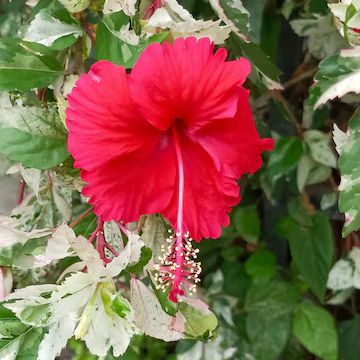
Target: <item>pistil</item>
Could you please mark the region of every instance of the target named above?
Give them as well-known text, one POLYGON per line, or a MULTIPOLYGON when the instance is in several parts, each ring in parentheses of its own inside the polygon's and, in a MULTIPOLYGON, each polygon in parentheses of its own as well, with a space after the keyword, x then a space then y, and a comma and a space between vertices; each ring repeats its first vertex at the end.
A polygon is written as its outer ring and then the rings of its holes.
POLYGON ((157 283, 157 288, 165 291, 170 285, 169 299, 174 302, 178 302, 178 296, 185 296, 185 289, 189 290, 190 295, 196 291, 196 285, 200 280, 198 277, 201 271, 201 264, 195 261, 197 257, 198 249, 193 249, 192 244, 192 240, 188 232, 184 233, 183 222, 184 200, 184 167, 181 147, 176 126, 172 126, 172 132, 173 142, 175 147, 178 169, 178 202, 176 228, 174 236, 171 230, 167 240, 168 246, 163 245, 161 250, 163 255, 158 258, 161 264, 156 266, 159 272, 155 274, 155 279, 157 283))

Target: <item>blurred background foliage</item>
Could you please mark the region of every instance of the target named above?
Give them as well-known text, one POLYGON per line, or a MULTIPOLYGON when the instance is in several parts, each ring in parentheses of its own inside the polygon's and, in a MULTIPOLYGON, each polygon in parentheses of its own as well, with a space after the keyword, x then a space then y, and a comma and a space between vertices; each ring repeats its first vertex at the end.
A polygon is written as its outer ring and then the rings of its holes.
MULTIPOLYGON (((360 68, 360 58, 354 57, 351 64, 339 65, 339 50, 356 44, 358 31, 353 31, 350 38, 339 33, 339 19, 334 18, 325 0, 242 0, 244 7, 248 10, 250 26, 246 35, 251 42, 245 42, 233 33, 226 41, 229 57, 247 56, 253 64, 253 71, 246 85, 252 92, 252 106, 259 131, 265 136, 270 134, 276 141, 275 151, 265 155, 264 166, 258 174, 241 178, 242 202, 231 214, 231 225, 224 230, 221 239, 204 241, 198 245, 203 266, 201 295, 217 315, 220 323, 215 340, 205 343, 194 340, 182 340, 177 343, 167 343, 144 336, 136 336, 122 359, 131 360, 220 360, 224 359, 245 360, 303 360, 312 359, 335 360, 360 360, 359 280, 360 259, 356 251, 360 244, 356 224, 343 228, 344 216, 338 209, 340 174, 332 133, 334 125, 345 132, 360 98, 350 95, 314 110, 314 105, 330 86, 324 83, 360 68), (318 75, 317 85, 312 87, 321 61, 323 74, 318 75), (279 75, 283 90, 273 84, 279 75), (344 263, 336 263, 341 258, 344 263)), ((78 74, 98 58, 107 58, 122 65, 125 61, 119 50, 118 39, 114 38, 102 22, 101 1, 90 1, 90 8, 71 17, 56 0, 42 0, 34 7, 21 0, 3 1, 0 6, 0 34, 2 38, 20 38, 36 14, 42 9, 50 9, 51 14, 65 23, 79 26, 82 36, 69 35, 53 42, 50 48, 55 51, 60 62, 69 57, 67 75, 78 74)), ((208 0, 184 0, 179 2, 197 19, 218 19, 208 0)), ((78 360, 95 359, 80 341, 71 340, 60 358, 78 360)), ((49 103, 57 101, 52 90, 46 89, 37 97, 27 92, 22 100, 31 105, 39 105, 45 98, 49 103)), ((359 165, 359 152, 352 154, 350 165, 343 161, 343 172, 356 170, 359 165)), ((18 284, 28 285, 34 281, 34 274, 22 273, 13 275, 18 284)), ((343 199, 343 212, 348 211, 348 201, 358 201, 359 192, 350 193, 350 199, 343 199)), ((17 189, 14 182, 4 185, 15 201, 17 189)), ((22 161, 11 154, 0 143, 0 151, 14 162, 22 161)), ((85 232, 95 224, 91 219, 77 232, 85 232)), ((9 162, 3 158, 1 168, 4 179, 9 162)), ((10 200, 3 197, 0 202, 6 212, 10 200)), ((8 76, 1 69, 0 58, 0 78, 8 76)), ((74 207, 72 217, 82 212, 74 207)), ((66 169, 62 172, 72 177, 71 171, 66 169)), ((50 210, 46 210, 44 218, 49 217, 50 210)), ((137 58, 135 51, 129 61, 137 58)), ((14 92, 13 97, 20 97, 19 92, 14 92)), ((356 131, 356 114, 353 123, 356 131)), ((32 86, 42 88, 40 83, 32 86)), ((107 360, 115 358, 108 354, 107 360)))

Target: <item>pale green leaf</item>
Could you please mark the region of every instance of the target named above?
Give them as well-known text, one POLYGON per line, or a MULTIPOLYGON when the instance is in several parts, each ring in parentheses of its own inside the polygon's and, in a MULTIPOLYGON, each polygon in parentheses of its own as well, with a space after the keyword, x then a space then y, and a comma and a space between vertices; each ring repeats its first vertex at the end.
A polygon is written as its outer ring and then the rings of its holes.
POLYGON ((218 322, 217 318, 214 313, 211 312, 206 304, 199 300, 193 300, 187 299, 186 302, 181 302, 178 304, 178 308, 181 313, 184 317, 186 321, 184 331, 187 336, 197 339, 207 340, 211 338, 215 335, 215 331, 218 326, 218 322))
POLYGON ((75 13, 80 12, 86 9, 90 4, 90 0, 59 0, 60 3, 63 4, 66 9, 71 13, 75 13))
POLYGON ((131 291, 130 302, 134 310, 134 318, 136 326, 140 329, 147 335, 166 341, 176 341, 183 337, 182 333, 172 328, 171 324, 174 324, 174 318, 170 316, 163 311, 159 302, 155 295, 140 281, 132 277, 131 282, 131 291))

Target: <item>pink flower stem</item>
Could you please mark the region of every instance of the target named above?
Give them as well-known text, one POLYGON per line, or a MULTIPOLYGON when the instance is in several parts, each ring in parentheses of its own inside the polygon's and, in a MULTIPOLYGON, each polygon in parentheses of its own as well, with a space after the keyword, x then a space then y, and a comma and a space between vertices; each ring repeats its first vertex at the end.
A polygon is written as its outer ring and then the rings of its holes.
POLYGON ((113 255, 117 257, 118 255, 119 257, 119 253, 115 250, 115 248, 109 244, 105 241, 105 246, 113 255))
POLYGON ((98 217, 98 221, 96 229, 94 231, 91 235, 89 239, 88 240, 89 243, 92 243, 98 234, 99 232, 103 230, 103 221, 99 218, 98 217))
POLYGON ((176 131, 176 127, 172 126, 172 132, 176 153, 178 168, 178 200, 177 221, 175 249, 176 249, 176 264, 175 277, 173 281, 172 289, 170 293, 170 297, 173 301, 177 302, 177 296, 180 291, 180 286, 183 275, 184 256, 183 251, 183 213, 184 191, 184 168, 183 161, 179 139, 176 131))
POLYGON ((114 248, 114 247, 107 243, 107 242, 104 235, 103 228, 104 223, 99 217, 98 220, 97 226, 93 233, 91 235, 88 241, 90 243, 92 243, 96 237, 96 243, 95 247, 98 252, 100 257, 103 261, 105 264, 110 262, 111 260, 107 258, 105 253, 105 249, 107 249, 115 256, 119 256, 119 254, 114 248))
POLYGON ((154 13, 157 9, 163 6, 163 0, 153 0, 151 4, 149 6, 145 12, 144 17, 145 20, 148 20, 154 13))
POLYGON ((24 196, 25 189, 25 185, 26 185, 24 180, 22 179, 21 179, 19 184, 18 193, 17 197, 16 204, 19 205, 22 203, 24 196))
POLYGON ((124 225, 120 222, 118 222, 118 225, 122 232, 125 232, 123 233, 127 234, 128 230, 125 225, 124 225))

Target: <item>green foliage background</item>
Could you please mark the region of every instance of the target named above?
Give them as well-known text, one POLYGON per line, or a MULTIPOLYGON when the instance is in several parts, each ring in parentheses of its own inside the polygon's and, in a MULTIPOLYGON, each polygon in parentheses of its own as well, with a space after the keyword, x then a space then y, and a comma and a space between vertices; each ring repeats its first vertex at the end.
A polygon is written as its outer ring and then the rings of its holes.
MULTIPOLYGON (((271 154, 265 154, 264 165, 259 174, 241 179, 242 203, 232 211, 230 226, 224 230, 221 239, 199 243, 200 255, 203 266, 203 286, 200 291, 218 317, 220 323, 216 340, 207 343, 191 340, 182 340, 178 343, 167 343, 144 336, 135 337, 128 351, 121 359, 132 360, 189 360, 233 359, 238 360, 301 360, 312 359, 335 360, 360 360, 359 284, 356 279, 360 261, 348 255, 360 245, 358 230, 360 223, 356 209, 360 208, 359 169, 359 112, 348 123, 359 102, 359 97, 353 94, 325 105, 326 101, 341 95, 335 91, 320 103, 321 95, 360 69, 360 57, 340 57, 340 50, 355 45, 360 35, 352 31, 350 39, 347 28, 334 19, 325 0, 242 0, 251 17, 232 10, 227 0, 220 0, 227 15, 248 38, 249 43, 232 33, 226 41, 230 59, 245 55, 252 62, 253 71, 246 85, 252 91, 252 107, 260 133, 274 137, 277 145, 271 154), (338 162, 332 135, 334 124, 344 131, 350 129, 338 162), (350 269, 347 273, 337 272, 338 285, 328 285, 329 272, 340 257, 349 263, 350 269), (340 211, 338 205, 340 179, 343 174, 355 183, 349 187, 340 188, 340 211), (343 230, 344 216, 341 212, 352 214, 343 230), (279 74, 283 90, 271 85, 277 81, 279 74), (343 39, 335 25, 346 29, 343 39)), ((61 103, 54 91, 46 87, 62 75, 78 74, 98 59, 108 59, 130 69, 147 43, 163 41, 168 34, 158 34, 135 45, 128 45, 131 56, 124 56, 124 44, 111 32, 130 21, 124 13, 102 16, 102 1, 92 1, 87 9, 72 16, 57 0, 42 0, 32 9, 20 0, 0 3, 0 90, 10 91, 12 102, 21 99, 25 105, 38 108, 34 123, 23 125, 20 120, 14 127, 13 117, 0 107, 0 151, 10 163, 20 162, 24 167, 49 170, 68 178, 79 176, 71 168, 72 162, 66 150, 66 131, 61 125, 62 112, 61 103), (40 11, 74 28, 73 32, 46 46, 22 40, 28 25, 40 11), (41 89, 36 97, 33 88, 41 89), (6 121, 11 117, 11 126, 6 121)), ((218 19, 208 0, 184 0, 179 2, 197 19, 218 19)), ((38 210, 38 216, 33 219, 37 226, 56 226, 61 221, 50 200, 49 206, 38 210)), ((80 341, 71 340, 61 359, 95 359, 80 341)), ((13 275, 18 285, 24 286, 35 282, 35 274, 22 273, 13 275)), ((75 219, 84 210, 77 197, 72 197, 71 219, 75 219)), ((90 233, 94 226, 93 218, 89 218, 76 229, 78 233, 90 233)), ((359 78, 353 78, 351 91, 360 93, 359 78)), ((17 359, 37 359, 29 351, 17 359)), ((141 24, 134 15, 131 26, 136 30, 141 24)), ((1 261, 1 265, 11 265, 13 257, 1 261)), ((347 12, 348 19, 358 11, 355 7, 347 12)))

